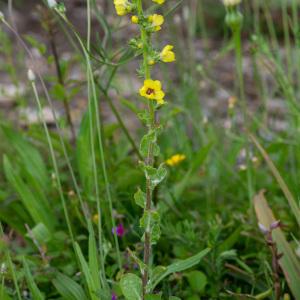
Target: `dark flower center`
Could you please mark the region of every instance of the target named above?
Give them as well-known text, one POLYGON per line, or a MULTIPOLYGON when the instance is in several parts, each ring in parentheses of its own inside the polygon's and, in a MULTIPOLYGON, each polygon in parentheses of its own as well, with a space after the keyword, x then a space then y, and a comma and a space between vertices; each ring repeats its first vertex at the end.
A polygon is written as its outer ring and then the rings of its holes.
POLYGON ((154 94, 154 89, 150 88, 148 88, 146 92, 147 96, 148 95, 154 94))

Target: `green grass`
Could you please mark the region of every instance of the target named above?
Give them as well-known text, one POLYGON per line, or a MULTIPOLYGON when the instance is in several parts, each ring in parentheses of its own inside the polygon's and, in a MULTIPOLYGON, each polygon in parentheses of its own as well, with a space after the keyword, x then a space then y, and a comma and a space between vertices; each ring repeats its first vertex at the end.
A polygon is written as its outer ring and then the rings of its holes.
MULTIPOLYGON (((299 212, 299 131, 300 109, 298 98, 300 89, 299 55, 299 1, 245 1, 239 9, 244 17, 241 27, 233 27, 221 2, 167 0, 163 6, 152 6, 149 11, 165 15, 165 25, 151 38, 142 26, 140 34, 137 26, 122 22, 130 18, 117 16, 111 2, 104 14, 96 2, 87 0, 86 35, 70 21, 62 6, 53 11, 41 2, 44 12, 40 17, 46 29, 55 25, 57 29, 53 41, 59 50, 58 36, 63 37, 73 53, 68 60, 59 51, 56 57, 38 38, 20 35, 6 15, 0 27, 0 72, 15 85, 22 83, 27 69, 23 62, 26 57, 36 63, 31 50, 39 51, 50 66, 56 61, 58 72, 44 75, 35 70, 35 79, 26 81, 26 92, 15 95, 16 109, 32 104, 39 113, 39 123, 22 126, 20 120, 12 121, 1 111, 0 132, 0 299, 64 299, 68 300, 97 299, 148 299, 289 299, 299 299, 299 212), (151 69, 147 64, 152 48, 161 49, 167 44, 174 44, 176 63, 154 66, 152 76, 161 80, 168 104, 157 108, 139 95, 136 85, 142 86, 144 77, 149 78, 151 69), (76 98, 86 98, 74 139, 68 113, 72 113, 76 98), (273 127, 270 108, 274 99, 279 99, 283 111, 278 114, 285 125, 280 132, 273 127), (280 220, 283 227, 272 230, 272 246, 258 227, 258 222, 268 229, 275 220, 280 220), (54 112, 59 105, 63 114, 54 116, 54 127, 47 124, 42 113, 44 107, 50 107, 54 112), (185 160, 174 166, 165 165, 166 160, 178 153, 185 155, 185 160), (73 66, 80 68, 80 79, 71 79, 73 66), (141 33, 144 45, 143 49, 131 47, 139 41, 141 33), (229 108, 228 97, 237 97, 237 102, 229 108), (230 81, 220 78, 223 66, 230 81), (274 257, 274 248, 283 254, 282 258, 274 257), (116 226, 124 230, 124 235, 117 236, 116 226), (274 268, 274 260, 278 260, 281 270, 274 268), (144 255, 144 249, 151 249, 150 256, 144 255), (216 102, 217 109, 208 108, 216 102), (148 242, 145 233, 151 231, 148 242), (203 51, 199 54, 199 40, 203 51), (216 97, 219 90, 225 93, 216 97)), ((140 19, 153 1, 137 1, 140 19)))

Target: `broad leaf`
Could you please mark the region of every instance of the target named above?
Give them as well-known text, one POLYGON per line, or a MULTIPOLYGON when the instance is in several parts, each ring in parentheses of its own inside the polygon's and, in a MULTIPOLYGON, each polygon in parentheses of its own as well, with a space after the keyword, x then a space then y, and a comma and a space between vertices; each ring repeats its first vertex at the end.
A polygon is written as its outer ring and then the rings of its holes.
POLYGON ((126 299, 129 300, 141 300, 142 298, 142 281, 138 276, 134 274, 128 273, 123 276, 120 282, 120 286, 123 294, 126 299))
POLYGON ((203 250, 197 254, 191 257, 184 260, 181 260, 166 267, 166 268, 165 272, 161 273, 155 278, 151 278, 150 283, 150 288, 151 292, 157 285, 160 282, 166 277, 171 274, 178 272, 181 272, 190 268, 198 264, 204 256, 205 257, 210 251, 209 247, 208 249, 203 250))
POLYGON ((88 299, 82 288, 77 282, 61 273, 58 273, 56 277, 52 282, 55 287, 61 296, 66 300, 86 300, 88 299))

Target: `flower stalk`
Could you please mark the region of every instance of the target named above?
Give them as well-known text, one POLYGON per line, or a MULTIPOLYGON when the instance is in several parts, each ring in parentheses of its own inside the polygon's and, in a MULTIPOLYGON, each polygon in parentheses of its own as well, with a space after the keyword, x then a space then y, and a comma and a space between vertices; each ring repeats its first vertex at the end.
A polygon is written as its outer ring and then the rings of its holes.
MULTIPOLYGON (((115 7, 117 15, 124 15, 131 13, 131 22, 139 26, 140 33, 139 37, 130 41, 130 45, 136 50, 138 54, 142 54, 142 61, 139 73, 144 78, 144 83, 139 92, 140 96, 147 100, 147 107, 140 117, 142 121, 146 124, 147 132, 142 139, 140 145, 140 153, 143 159, 139 162, 144 172, 146 181, 145 186, 145 193, 140 188, 134 196, 136 203, 143 208, 143 215, 140 221, 140 226, 143 230, 143 235, 142 239, 143 245, 143 261, 139 262, 142 280, 142 286, 141 295, 143 300, 151 291, 150 277, 152 268, 151 263, 152 247, 158 240, 160 236, 160 217, 153 203, 153 194, 155 189, 163 180, 166 175, 166 170, 163 163, 158 167, 155 166, 155 157, 158 156, 160 151, 157 140, 161 128, 157 119, 157 110, 165 104, 164 99, 165 95, 160 81, 152 79, 151 74, 151 68, 158 62, 169 63, 175 61, 175 54, 172 45, 167 45, 160 51, 156 51, 153 46, 151 37, 153 33, 161 31, 164 20, 164 16, 155 13, 149 16, 143 8, 142 0, 133 0, 133 4, 127 0, 114 0, 115 7)), ((159 5, 163 4, 166 0, 151 0, 159 5)))

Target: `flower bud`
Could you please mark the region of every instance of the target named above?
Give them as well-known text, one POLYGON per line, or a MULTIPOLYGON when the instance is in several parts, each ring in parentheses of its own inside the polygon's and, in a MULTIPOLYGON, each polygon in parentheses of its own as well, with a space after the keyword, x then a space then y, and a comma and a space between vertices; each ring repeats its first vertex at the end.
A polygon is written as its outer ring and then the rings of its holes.
POLYGON ((226 7, 235 6, 241 3, 241 0, 223 0, 223 2, 226 7))
POLYGON ((139 20, 139 18, 135 15, 134 14, 131 18, 131 22, 134 24, 138 24, 139 20))
POLYGON ((243 15, 237 10, 232 10, 227 12, 225 20, 226 25, 231 28, 232 31, 235 31, 240 29, 242 25, 243 21, 243 15))
POLYGON ((4 15, 0 10, 0 21, 4 21, 4 15))

